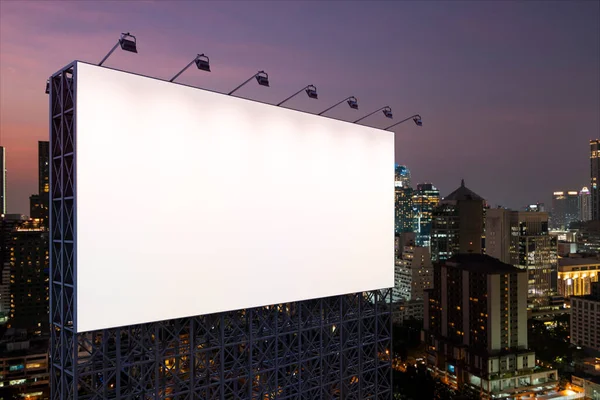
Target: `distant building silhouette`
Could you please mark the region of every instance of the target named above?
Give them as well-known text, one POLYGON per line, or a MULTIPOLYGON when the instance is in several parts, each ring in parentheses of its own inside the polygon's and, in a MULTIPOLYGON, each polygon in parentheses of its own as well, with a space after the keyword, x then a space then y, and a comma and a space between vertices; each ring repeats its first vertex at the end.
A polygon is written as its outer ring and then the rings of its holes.
POLYGON ((414 223, 413 196, 414 191, 411 186, 410 179, 410 172, 406 166, 402 165, 395 165, 395 233, 398 234, 405 232, 414 232, 415 228, 414 223))
POLYGON ((557 191, 553 192, 552 209, 552 214, 550 220, 550 228, 557 230, 568 230, 571 223, 579 220, 580 214, 579 205, 580 201, 578 192, 574 190, 570 190, 566 191, 557 191))
POLYGON ((465 186, 463 179, 460 187, 441 200, 439 205, 433 210, 432 217, 431 252, 433 261, 441 261, 451 258, 454 254, 465 253, 481 254, 482 250, 482 238, 484 230, 484 214, 485 200, 465 186))
POLYGON ((28 330, 29 332, 42 334, 48 333, 49 319, 48 315, 49 299, 49 242, 48 231, 42 225, 40 220, 29 220, 14 229, 12 235, 14 252, 10 264, 11 282, 10 286, 11 300, 11 312, 9 322, 11 327, 28 330))
POLYGON ((6 159, 5 148, 0 145, 0 214, 6 214, 6 159))
POLYGON ((413 203, 416 238, 416 245, 429 248, 431 240, 431 234, 433 211, 439 204, 440 200, 440 194, 438 189, 430 183, 419 183, 413 197, 413 203))
POLYGON ((590 184, 591 200, 591 208, 592 220, 600 220, 600 194, 598 185, 600 184, 600 139, 590 140, 590 164, 591 180, 590 184))
POLYGON ((592 205, 591 192, 587 187, 583 187, 579 193, 579 212, 580 210, 579 219, 581 221, 588 221, 592 219, 592 205))

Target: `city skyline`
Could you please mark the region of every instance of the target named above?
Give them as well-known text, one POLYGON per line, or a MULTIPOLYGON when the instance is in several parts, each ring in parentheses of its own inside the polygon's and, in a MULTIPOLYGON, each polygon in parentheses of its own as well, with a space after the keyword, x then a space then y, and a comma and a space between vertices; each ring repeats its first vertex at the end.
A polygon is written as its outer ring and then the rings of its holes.
MULTIPOLYGON (((105 66, 168 79, 189 62, 189 58, 204 51, 211 59, 212 71, 209 75, 187 71, 177 81, 226 93, 257 70, 263 69, 270 74, 271 88, 245 87, 238 95, 274 104, 310 82, 319 89, 319 101, 296 98, 286 106, 315 113, 351 94, 359 98, 359 111, 339 107, 330 116, 351 121, 389 103, 397 119, 420 112, 425 126, 401 125, 396 131, 396 162, 410 167, 414 182, 432 182, 444 197, 464 178, 468 185, 492 203, 516 209, 538 201, 547 203, 555 188, 589 186, 588 141, 600 136, 600 81, 597 72, 600 67, 599 6, 596 2, 544 3, 282 3, 163 3, 157 2, 103 3, 1 2, 0 7, 0 84, 0 143, 7 151, 7 212, 28 214, 28 199, 37 189, 37 140, 48 140, 48 99, 41 88, 48 76, 75 58, 97 63, 115 42, 120 32, 129 30, 139 39, 139 55, 116 52, 105 66), (556 161, 567 167, 554 170, 552 179, 539 179, 556 161), (532 150, 547 157, 545 162, 531 156, 532 150)), ((384 128, 390 121, 376 114, 363 123, 384 128)))

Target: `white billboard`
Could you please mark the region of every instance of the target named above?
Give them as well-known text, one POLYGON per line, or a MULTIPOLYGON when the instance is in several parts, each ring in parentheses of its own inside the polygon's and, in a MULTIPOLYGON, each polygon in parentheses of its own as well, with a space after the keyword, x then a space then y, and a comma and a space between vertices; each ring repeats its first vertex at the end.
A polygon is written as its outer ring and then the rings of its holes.
POLYGON ((394 283, 394 133, 83 63, 76 63, 76 194, 77 332, 81 332, 391 287, 394 283))

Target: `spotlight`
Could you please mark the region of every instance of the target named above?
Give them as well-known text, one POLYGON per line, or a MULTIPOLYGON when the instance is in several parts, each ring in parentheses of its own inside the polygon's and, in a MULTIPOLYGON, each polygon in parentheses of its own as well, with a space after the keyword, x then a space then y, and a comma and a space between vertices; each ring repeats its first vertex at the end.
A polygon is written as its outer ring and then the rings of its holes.
POLYGON ((318 99, 317 90, 316 92, 316 87, 312 85, 309 85, 305 90, 309 98, 314 99, 318 99))
POLYGON ((385 117, 392 119, 393 117, 392 111, 391 108, 388 107, 383 109, 383 114, 384 112, 385 117))
POLYGON ((120 38, 118 41, 104 58, 100 62, 98 65, 101 66, 106 60, 114 51, 119 45, 122 49, 122 50, 130 52, 137 53, 137 42, 135 37, 128 32, 126 33, 122 33, 120 38))
POLYGON ((249 82, 252 78, 256 78, 257 81, 259 85, 269 87, 269 85, 268 74, 264 71, 259 71, 230 92, 229 91, 228 95, 231 95, 243 86, 249 82))
POLYGON ((186 70, 194 63, 195 63, 198 69, 205 71, 210 72, 210 68, 209 59, 206 55, 202 54, 198 54, 194 59, 172 78, 168 82, 172 82, 180 75, 186 70))
POLYGON ((349 99, 348 98, 347 102, 350 107, 350 108, 354 109, 358 109, 357 99, 353 97, 349 99))
POLYGON ((120 40, 119 38, 119 43, 122 49, 130 52, 137 53, 137 51, 136 38, 128 32, 122 34, 120 40))
POLYGON ((259 85, 269 87, 269 83, 268 76, 264 71, 260 71, 255 77, 259 85))
POLYGON ((49 94, 50 92, 50 86, 49 79, 46 81, 45 94, 49 94))
POLYGON ((211 71, 209 62, 209 58, 203 54, 199 55, 198 55, 195 61, 197 68, 204 71, 209 72, 211 71))
POLYGON ((309 85, 305 87, 296 92, 284 100, 277 104, 277 106, 281 106, 282 104, 286 102, 300 93, 304 90, 307 94, 309 98, 316 99, 318 98, 316 88, 314 85, 309 85))

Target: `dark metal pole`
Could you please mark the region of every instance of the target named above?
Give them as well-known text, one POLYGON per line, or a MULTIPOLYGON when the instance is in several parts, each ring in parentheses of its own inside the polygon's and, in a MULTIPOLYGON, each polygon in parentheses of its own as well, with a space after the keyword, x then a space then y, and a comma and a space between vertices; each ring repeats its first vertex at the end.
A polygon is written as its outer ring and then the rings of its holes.
POLYGON ((421 118, 420 115, 416 114, 414 115, 409 117, 390 126, 384 129, 385 130, 387 130, 393 127, 409 120, 418 117, 419 119, 421 118))
POLYGON ((360 118, 353 122, 354 123, 356 123, 378 112, 379 111, 384 110, 382 109, 390 108, 389 106, 385 106, 372 112, 360 118))
POLYGON ((109 52, 100 62, 98 65, 99 66, 101 66, 106 60, 114 51, 116 49, 120 42, 120 40, 117 41, 117 42, 109 52))
POLYGON ((284 100, 277 104, 277 106, 281 106, 282 104, 286 102, 300 93, 304 90, 313 85, 308 85, 306 86, 284 100))
POLYGON ((321 115, 337 106, 338 105, 354 97, 355 96, 350 96, 346 98, 337 103, 321 112, 318 114, 316 115, 321 115))

